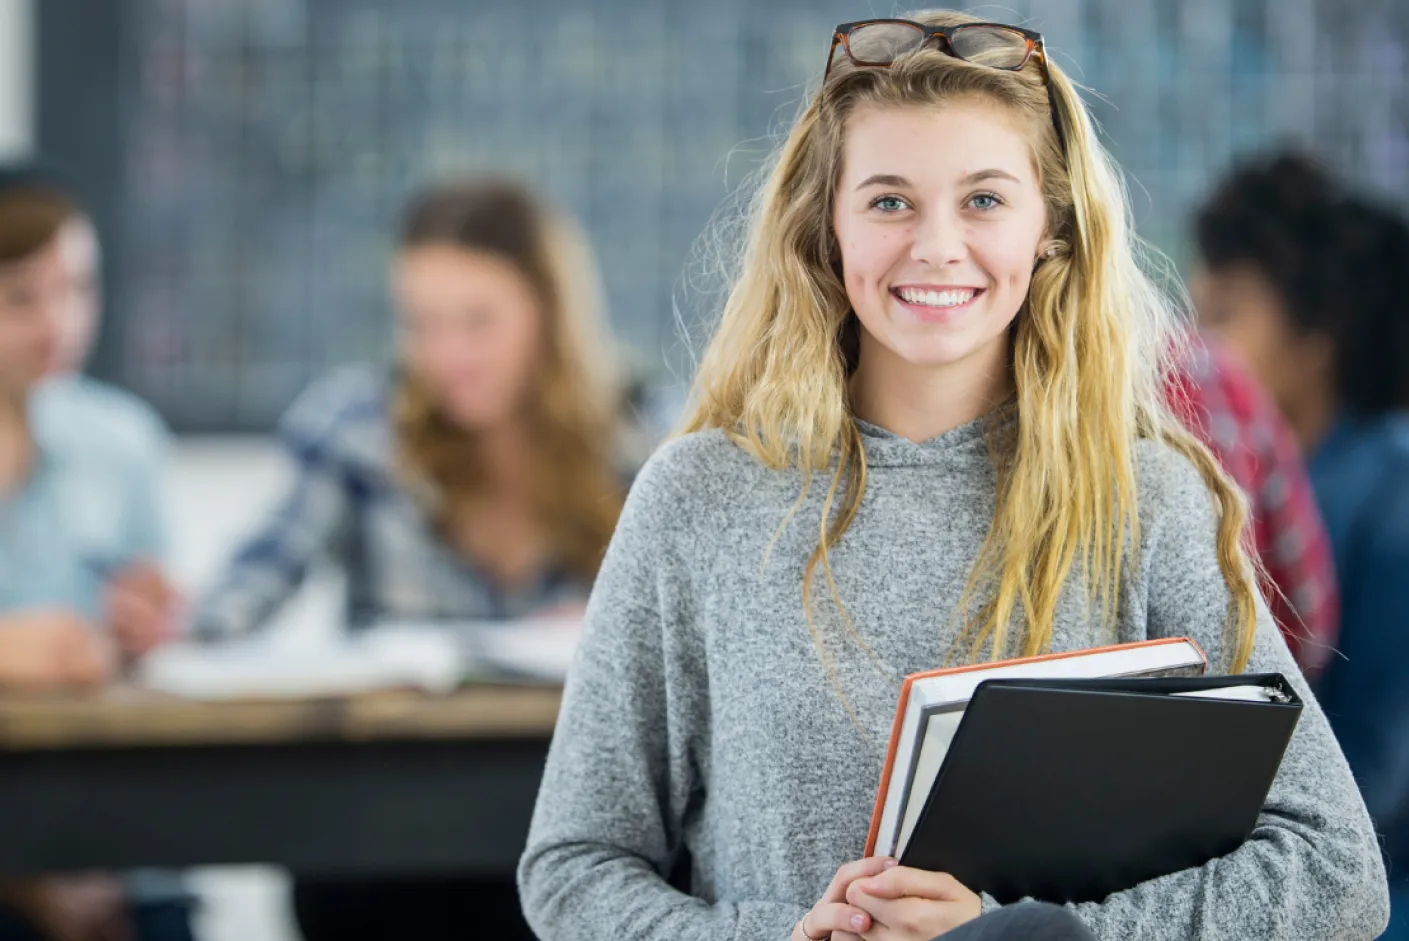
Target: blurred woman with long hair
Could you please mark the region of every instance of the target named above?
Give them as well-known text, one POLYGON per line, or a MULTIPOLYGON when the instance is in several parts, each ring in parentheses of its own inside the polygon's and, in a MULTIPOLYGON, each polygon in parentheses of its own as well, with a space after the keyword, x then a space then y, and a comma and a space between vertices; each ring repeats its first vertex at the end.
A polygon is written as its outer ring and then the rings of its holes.
MULTIPOLYGON (((279 437, 298 469, 295 481, 266 524, 239 552, 223 580, 205 598, 191 626, 199 638, 232 637, 257 629, 295 591, 315 559, 330 559, 345 572, 347 621, 353 631, 388 622, 505 619, 582 607, 622 506, 629 459, 623 452, 620 392, 599 307, 600 293, 586 244, 570 223, 516 183, 482 180, 434 187, 413 200, 403 219, 391 277, 398 338, 397 366, 391 373, 349 367, 314 385, 293 405, 280 424, 279 437)), ((300 881, 294 894, 300 922, 309 938, 448 938, 472 929, 497 938, 527 937, 510 880, 300 881)))

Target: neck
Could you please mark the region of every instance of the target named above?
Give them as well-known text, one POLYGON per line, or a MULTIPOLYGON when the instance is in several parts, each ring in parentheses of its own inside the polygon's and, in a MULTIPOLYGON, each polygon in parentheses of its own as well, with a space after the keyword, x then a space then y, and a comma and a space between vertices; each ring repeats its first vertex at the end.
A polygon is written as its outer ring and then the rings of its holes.
POLYGON ((855 416, 917 443, 927 440, 985 415, 1011 396, 1013 387, 1006 335, 961 361, 939 367, 918 366, 901 359, 863 333, 858 366, 850 381, 851 406, 855 416))
POLYGON ((24 395, 0 391, 0 493, 9 492, 17 488, 27 475, 32 457, 33 443, 31 439, 24 395))
POLYGON ((523 488, 531 458, 531 444, 528 430, 520 419, 516 419, 479 431, 478 436, 481 444, 485 469, 494 490, 516 492, 523 488))

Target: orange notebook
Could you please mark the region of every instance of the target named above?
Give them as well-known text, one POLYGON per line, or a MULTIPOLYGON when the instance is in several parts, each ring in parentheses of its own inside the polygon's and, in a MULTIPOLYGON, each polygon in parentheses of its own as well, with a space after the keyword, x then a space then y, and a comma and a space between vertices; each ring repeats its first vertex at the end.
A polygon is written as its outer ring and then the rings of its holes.
POLYGON ((1168 638, 1025 658, 941 669, 913 674, 904 679, 868 834, 865 855, 899 856, 917 821, 969 699, 983 680, 1002 678, 1072 678, 1190 676, 1202 675, 1208 666, 1205 654, 1191 638, 1168 638))

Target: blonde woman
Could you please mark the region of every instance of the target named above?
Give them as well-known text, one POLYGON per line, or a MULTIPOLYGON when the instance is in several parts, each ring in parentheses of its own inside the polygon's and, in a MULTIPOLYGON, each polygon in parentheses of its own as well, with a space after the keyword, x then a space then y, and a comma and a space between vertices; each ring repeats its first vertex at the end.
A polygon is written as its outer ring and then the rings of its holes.
POLYGON ((1161 355, 1175 326, 1167 300, 1142 271, 1119 180, 1070 81, 1045 58, 1040 36, 947 12, 838 27, 823 88, 801 113, 760 193, 737 279, 699 371, 684 434, 655 455, 636 481, 595 587, 519 877, 528 919, 542 939, 923 941, 958 927, 955 937, 1039 936, 1126 939, 1370 939, 1386 924, 1385 876, 1365 810, 1339 750, 1260 599, 1240 544, 1243 502, 1211 456, 1164 412, 1161 355), (995 658, 1187 633, 1226 669, 1282 671, 1309 702, 1252 839, 1227 857, 1088 904, 1020 918, 946 876, 860 859, 900 677, 948 660, 995 658), (662 878, 683 853, 692 861, 688 894, 662 878))
MULTIPOLYGON (((346 572, 348 624, 355 631, 387 621, 453 621, 510 618, 583 606, 620 510, 629 469, 615 384, 596 305, 598 291, 585 247, 561 219, 520 184, 490 179, 436 186, 417 197, 406 210, 391 272, 399 342, 399 366, 393 375, 357 368, 343 369, 308 390, 282 420, 278 435, 297 469, 294 485, 270 518, 239 552, 221 582, 202 600, 191 629, 203 639, 229 638, 259 629, 297 588, 314 560, 328 559, 346 572)), ((512 880, 447 878, 365 882, 302 880, 294 891, 302 934, 311 941, 414 937, 424 941, 461 936, 468 918, 478 919, 486 934, 502 939, 531 938, 518 910, 512 880)))

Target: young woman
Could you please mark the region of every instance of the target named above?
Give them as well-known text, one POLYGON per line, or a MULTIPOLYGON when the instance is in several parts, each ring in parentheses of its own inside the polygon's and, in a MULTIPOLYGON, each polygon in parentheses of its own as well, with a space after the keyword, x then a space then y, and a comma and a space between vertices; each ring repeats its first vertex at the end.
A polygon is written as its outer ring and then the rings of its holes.
MULTIPOLYGON (((405 214, 393 267, 392 290, 399 336, 399 364, 393 376, 356 368, 342 370, 307 391, 281 422, 280 437, 298 469, 296 482, 265 526, 241 549, 225 578, 205 597, 191 627, 197 636, 218 639, 255 631, 295 591, 313 561, 327 558, 346 572, 348 627, 356 631, 382 622, 508 618, 546 612, 581 611, 621 507, 627 459, 618 399, 597 308, 598 290, 585 246, 567 225, 518 184, 487 180, 438 186, 416 198, 405 214)), ((474 918, 488 937, 531 938, 519 912, 512 880, 444 878, 357 883, 346 880, 300 881, 294 891, 302 933, 311 940, 402 937, 459 938, 474 918)))
POLYGON ((1385 938, 1409 939, 1409 644, 1404 626, 1409 604, 1409 376, 1409 305, 1404 300, 1403 281, 1409 266, 1409 221, 1389 207, 1348 193, 1314 162, 1299 154, 1285 153, 1243 164, 1228 176, 1198 215, 1197 232, 1205 266, 1193 282, 1201 318, 1250 364, 1287 416, 1307 456, 1310 477, 1329 530, 1343 600, 1339 655, 1329 659, 1316 690, 1382 836, 1390 871, 1393 920, 1385 938))
POLYGON ((1118 178, 1070 81, 1044 58, 1039 36, 942 11, 908 21, 838 27, 823 88, 801 114, 764 186, 738 278, 699 372, 686 434, 657 453, 638 477, 594 589, 519 877, 528 920, 543 939, 850 939, 926 941, 997 907, 952 878, 860 856, 902 675, 951 659, 994 658, 1174 635, 1194 636, 1217 667, 1284 672, 1309 702, 1254 834, 1229 856, 1060 913, 1104 939, 1370 939, 1386 922, 1386 886, 1372 828, 1337 745, 1266 610, 1240 548, 1243 502, 1212 457, 1164 411, 1159 360, 1174 326, 1165 298, 1142 273, 1118 178), (662 877, 684 853, 692 862, 688 895, 662 877))

